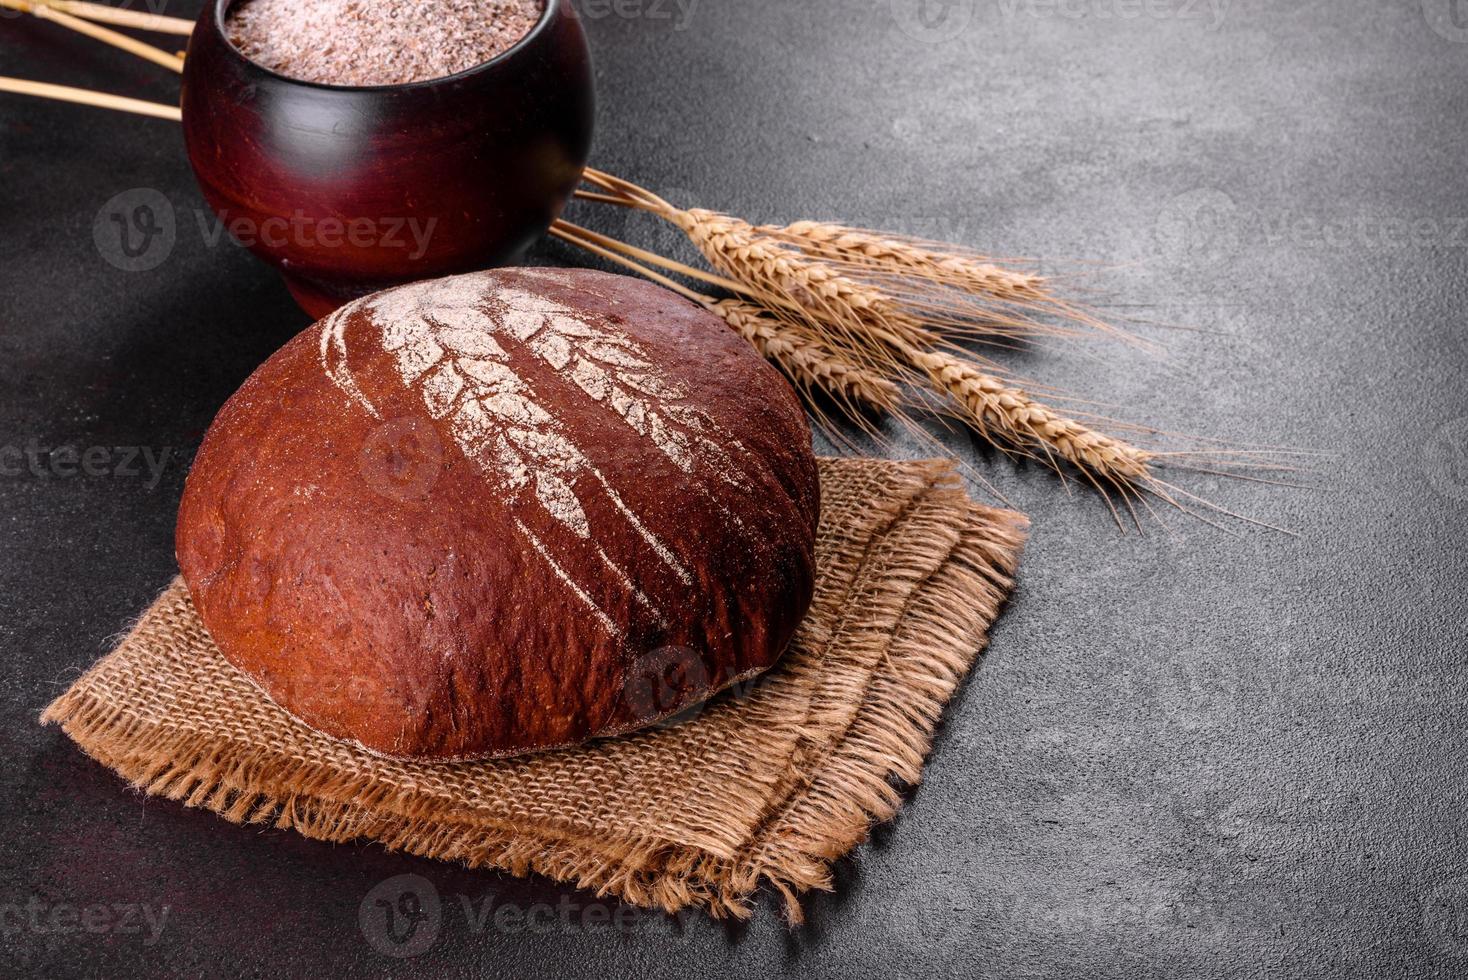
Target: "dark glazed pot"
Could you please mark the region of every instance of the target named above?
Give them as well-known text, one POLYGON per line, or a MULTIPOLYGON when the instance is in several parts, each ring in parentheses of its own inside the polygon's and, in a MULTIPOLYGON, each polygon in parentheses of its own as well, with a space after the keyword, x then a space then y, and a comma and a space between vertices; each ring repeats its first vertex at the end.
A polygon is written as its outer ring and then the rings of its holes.
POLYGON ((182 85, 183 130, 190 160, 206 200, 232 235, 278 269, 305 311, 319 318, 349 300, 392 285, 505 263, 518 255, 555 220, 578 182, 589 152, 595 103, 590 58, 582 28, 568 0, 547 0, 542 19, 523 40, 491 61, 446 78, 395 86, 331 86, 289 79, 246 59, 227 39, 222 25, 233 0, 217 0, 205 9, 190 39, 182 85))

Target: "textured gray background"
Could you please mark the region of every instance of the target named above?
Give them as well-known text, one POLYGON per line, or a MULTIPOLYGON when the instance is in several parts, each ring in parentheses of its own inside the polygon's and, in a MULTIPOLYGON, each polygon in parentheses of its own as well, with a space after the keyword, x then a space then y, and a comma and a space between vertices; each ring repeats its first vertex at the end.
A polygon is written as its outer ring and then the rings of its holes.
MULTIPOLYGON (((137 796, 34 718, 174 573, 170 533, 187 461, 215 410, 259 361, 306 323, 272 274, 238 248, 201 239, 197 195, 173 124, 0 96, 0 446, 143 446, 172 453, 161 478, 0 476, 0 737, 7 765, 0 767, 0 970, 49 973, 428 973, 583 977, 802 974, 813 976, 1460 976, 1468 964, 1464 783, 1464 529, 1468 506, 1468 395, 1464 391, 1468 4, 1446 0, 931 0, 827 4, 701 0, 691 9, 588 3, 601 97, 596 163, 676 197, 763 220, 830 217, 970 243, 996 253, 1106 262, 1087 276, 1109 313, 1195 328, 1146 331, 1169 349, 1154 359, 1102 344, 1014 356, 1015 368, 1109 404, 1129 420, 1235 440, 1331 450, 1310 492, 1190 476, 1186 485, 1224 505, 1298 530, 1299 539, 1245 529, 1238 538, 1174 519, 1175 534, 1119 535, 1097 499, 939 433, 1035 521, 1019 589, 982 664, 948 712, 926 779, 898 820, 841 867, 839 892, 810 901, 811 925, 788 933, 768 900, 747 927, 639 915, 617 928, 588 928, 582 908, 538 933, 475 925, 462 906, 594 901, 574 890, 248 828, 137 796), (383 958, 358 928, 358 908, 379 883, 403 873, 425 878, 444 901, 437 941, 410 961, 383 958), (92 225, 116 192, 156 188, 178 212, 177 245, 154 271, 127 273, 104 261, 92 225), (67 915, 118 903, 169 911, 161 936, 76 930, 67 915)), ((0 72, 171 100, 168 74, 42 24, 3 19, 0 72)), ((582 218, 651 246, 674 243, 652 224, 580 209, 582 218)), ((893 453, 928 455, 922 442, 893 430, 893 453)), ((546 245, 535 258, 572 264, 577 255, 546 245)))

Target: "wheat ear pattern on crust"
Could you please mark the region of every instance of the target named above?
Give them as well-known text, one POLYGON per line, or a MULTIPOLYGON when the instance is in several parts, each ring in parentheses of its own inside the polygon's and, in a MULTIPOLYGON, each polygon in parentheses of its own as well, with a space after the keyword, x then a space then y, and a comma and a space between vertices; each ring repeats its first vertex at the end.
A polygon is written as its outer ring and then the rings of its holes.
MULTIPOLYGON (((660 620, 660 612, 623 568, 603 550, 583 502, 588 493, 600 493, 672 576, 691 586, 692 575, 576 444, 527 379, 513 370, 507 347, 521 347, 608 410, 683 473, 707 472, 734 490, 748 490, 750 481, 735 458, 742 446, 688 400, 688 387, 658 371, 645 351, 606 318, 574 309, 528 289, 497 285, 471 275, 414 284, 348 304, 321 322, 320 341, 321 366, 337 387, 373 417, 382 417, 349 367, 347 325, 356 313, 372 326, 383 349, 391 355, 402 385, 418 393, 430 417, 445 423, 462 454, 475 464, 509 505, 530 505, 581 541, 637 603, 660 620)), ((596 601, 588 584, 577 580, 550 544, 517 515, 513 524, 542 559, 615 638, 622 636, 622 626, 596 601)))

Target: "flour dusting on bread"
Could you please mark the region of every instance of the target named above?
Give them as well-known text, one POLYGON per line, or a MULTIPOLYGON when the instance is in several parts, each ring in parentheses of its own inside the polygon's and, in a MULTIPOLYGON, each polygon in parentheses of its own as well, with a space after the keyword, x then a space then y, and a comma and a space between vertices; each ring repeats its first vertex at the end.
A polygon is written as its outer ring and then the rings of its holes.
MULTIPOLYGON (((376 418, 379 413, 350 371, 345 331, 349 317, 361 312, 377 331, 382 348, 391 354, 403 384, 419 393, 430 416, 446 423, 461 451, 478 465, 496 490, 512 501, 529 494, 556 522, 584 540, 594 533, 576 486, 579 478, 588 477, 637 533, 681 581, 692 583, 690 572, 633 512, 538 397, 532 384, 511 367, 507 345, 523 348, 615 416, 685 474, 700 469, 737 488, 748 485, 725 446, 740 447, 704 411, 688 403, 688 388, 659 371, 641 346, 613 326, 610 319, 573 308, 542 295, 473 274, 403 286, 343 307, 321 323, 322 369, 339 388, 376 418)), ((573 583, 546 544, 519 524, 535 549, 601 618, 607 618, 584 589, 573 583)), ((653 605, 599 546, 595 554, 642 605, 653 605)))

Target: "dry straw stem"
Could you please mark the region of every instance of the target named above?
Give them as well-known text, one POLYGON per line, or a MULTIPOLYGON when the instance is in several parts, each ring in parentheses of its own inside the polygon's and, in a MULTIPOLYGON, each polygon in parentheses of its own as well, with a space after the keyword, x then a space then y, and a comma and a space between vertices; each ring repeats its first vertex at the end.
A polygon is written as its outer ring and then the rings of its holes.
MULTIPOLYGON (((1146 489, 1182 510, 1173 493, 1215 510, 1213 506, 1157 478, 1150 467, 1164 455, 1218 458, 1225 452, 1154 454, 1065 417, 973 362, 927 347, 928 333, 884 320, 870 293, 810 259, 794 259, 751 225, 710 212, 681 212, 633 184, 588 167, 586 178, 612 192, 606 199, 668 216, 679 213, 713 254, 708 257, 735 278, 717 277, 560 221, 550 229, 555 237, 621 264, 693 300, 720 316, 804 389, 818 388, 835 397, 856 421, 855 404, 903 415, 899 380, 909 380, 912 369, 956 402, 983 436, 1003 448, 1038 449, 1059 472, 1058 459, 1079 467, 1110 502, 1103 479, 1130 505, 1129 494, 1146 489), (692 290, 629 257, 628 252, 746 295, 747 299, 718 300, 692 290)), ((64 86, 0 77, 0 90, 176 120, 181 118, 177 107, 64 86)), ((810 233, 812 242, 831 238, 834 225, 810 233)))
POLYGON ((181 111, 179 107, 73 87, 0 76, 0 91, 74 103, 176 121, 181 121, 181 111))
POLYGON ((182 73, 183 60, 175 55, 117 32, 71 15, 53 6, 31 0, 0 0, 0 7, 9 8, 32 14, 39 19, 51 21, 61 26, 112 46, 176 72, 182 73))
MULTIPOLYGON (((88 20, 158 33, 163 33, 186 37, 192 34, 195 22, 187 19, 108 6, 83 0, 25 0, 27 6, 42 6, 88 20)), ((25 9, 18 3, 5 3, 16 9, 25 9)))

